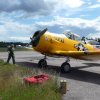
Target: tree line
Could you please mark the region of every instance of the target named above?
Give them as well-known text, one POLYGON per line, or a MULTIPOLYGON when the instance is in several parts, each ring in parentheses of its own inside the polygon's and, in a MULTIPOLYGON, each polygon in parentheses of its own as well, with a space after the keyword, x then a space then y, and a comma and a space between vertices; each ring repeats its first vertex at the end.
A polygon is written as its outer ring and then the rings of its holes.
POLYGON ((100 43, 100 38, 95 38, 96 41, 100 43))
POLYGON ((90 40, 94 40, 98 42, 99 42, 100 45, 100 38, 94 38, 96 39, 90 38, 88 38, 83 36, 82 39, 83 41, 85 39, 90 40))
POLYGON ((0 42, 0 47, 6 47, 12 44, 14 44, 15 48, 17 45, 25 46, 29 43, 16 42, 0 42))

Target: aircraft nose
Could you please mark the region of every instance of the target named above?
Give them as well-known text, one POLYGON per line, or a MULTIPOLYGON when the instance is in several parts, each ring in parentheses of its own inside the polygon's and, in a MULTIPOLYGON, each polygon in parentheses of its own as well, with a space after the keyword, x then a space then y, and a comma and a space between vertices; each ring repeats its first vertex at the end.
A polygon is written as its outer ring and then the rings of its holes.
POLYGON ((40 38, 47 30, 47 28, 41 31, 39 30, 35 32, 32 38, 30 38, 31 40, 32 46, 35 47, 38 45, 40 38))

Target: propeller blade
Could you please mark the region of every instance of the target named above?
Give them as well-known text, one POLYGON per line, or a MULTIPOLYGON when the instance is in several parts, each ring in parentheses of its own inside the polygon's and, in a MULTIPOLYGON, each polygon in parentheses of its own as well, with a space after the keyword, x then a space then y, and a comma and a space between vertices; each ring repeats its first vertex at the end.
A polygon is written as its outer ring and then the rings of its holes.
POLYGON ((43 30, 40 32, 41 37, 48 29, 47 28, 43 30))
POLYGON ((36 31, 33 36, 31 39, 30 37, 31 41, 31 42, 33 46, 37 46, 37 45, 39 42, 40 38, 48 29, 47 28, 41 31, 36 31))

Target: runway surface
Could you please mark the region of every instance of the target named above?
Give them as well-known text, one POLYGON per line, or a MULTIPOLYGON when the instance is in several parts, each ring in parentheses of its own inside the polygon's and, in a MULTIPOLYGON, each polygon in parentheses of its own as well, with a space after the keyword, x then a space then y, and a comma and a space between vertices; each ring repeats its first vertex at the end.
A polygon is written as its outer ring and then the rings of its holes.
MULTIPOLYGON (((79 60, 71 59, 70 63, 72 67, 71 72, 69 73, 63 74, 65 73, 60 73, 60 68, 61 64, 65 61, 65 58, 54 58, 48 57, 47 59, 48 65, 48 69, 49 71, 53 71, 54 73, 56 72, 58 74, 59 78, 59 80, 63 79, 67 81, 68 89, 67 93, 63 96, 63 100, 100 100, 100 60, 98 61, 91 62, 89 61, 83 61, 79 60)), ((37 67, 37 63, 42 57, 43 59, 43 55, 40 54, 36 52, 32 51, 18 51, 20 52, 15 52, 15 55, 17 64, 23 65, 24 66, 36 68, 37 67)), ((0 52, 0 59, 2 59, 6 61, 7 57, 7 52, 0 52)), ((45 70, 47 70, 46 68, 45 70)))

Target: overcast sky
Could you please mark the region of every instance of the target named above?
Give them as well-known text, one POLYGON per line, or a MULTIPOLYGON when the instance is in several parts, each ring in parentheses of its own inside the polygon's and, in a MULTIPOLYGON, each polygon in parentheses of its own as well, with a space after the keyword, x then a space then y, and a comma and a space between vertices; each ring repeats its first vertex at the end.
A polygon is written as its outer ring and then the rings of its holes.
POLYGON ((48 28, 48 31, 55 33, 62 33, 66 30, 70 30, 71 31, 82 36, 95 37, 100 37, 100 0, 0 0, 0 41, 15 41, 28 42, 33 33, 37 30, 48 28))

